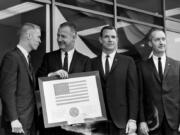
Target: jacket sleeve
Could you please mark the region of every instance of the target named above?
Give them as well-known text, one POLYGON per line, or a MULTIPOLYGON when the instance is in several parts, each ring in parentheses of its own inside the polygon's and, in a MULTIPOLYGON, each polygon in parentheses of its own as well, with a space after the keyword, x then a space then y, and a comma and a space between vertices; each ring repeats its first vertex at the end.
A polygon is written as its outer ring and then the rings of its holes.
POLYGON ((3 107, 4 111, 8 117, 8 120, 11 121, 19 118, 18 117, 18 116, 16 108, 16 97, 17 85, 18 67, 18 63, 16 59, 13 55, 9 53, 10 54, 5 55, 3 60, 2 63, 0 71, 0 83, 1 81, 0 90, 0 95, 2 99, 3 107))
POLYGON ((129 107, 129 119, 132 119, 137 120, 138 111, 139 107, 138 103, 139 97, 138 82, 137 71, 136 66, 133 60, 131 58, 128 66, 128 74, 127 89, 129 91, 127 91, 129 107))
POLYGON ((48 73, 48 56, 46 53, 43 57, 43 59, 41 65, 38 69, 36 73, 36 78, 40 77, 44 77, 48 75, 49 71, 48 73))
POLYGON ((139 94, 140 95, 139 102, 139 122, 145 122, 144 110, 143 99, 143 83, 142 74, 141 63, 139 63, 137 67, 138 74, 139 80, 139 91, 140 89, 139 94))

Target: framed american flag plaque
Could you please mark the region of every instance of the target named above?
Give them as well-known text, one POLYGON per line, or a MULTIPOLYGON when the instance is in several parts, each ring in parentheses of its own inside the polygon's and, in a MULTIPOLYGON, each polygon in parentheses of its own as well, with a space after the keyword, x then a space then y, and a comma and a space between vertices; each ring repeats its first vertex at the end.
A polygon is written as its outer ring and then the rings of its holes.
POLYGON ((97 121, 106 120, 106 114, 103 96, 100 80, 98 71, 94 71, 92 72, 87 72, 70 74, 68 79, 60 79, 57 77, 42 77, 38 78, 38 80, 40 91, 40 95, 43 113, 44 124, 46 128, 64 125, 68 125, 75 124, 84 123, 92 121, 97 121))

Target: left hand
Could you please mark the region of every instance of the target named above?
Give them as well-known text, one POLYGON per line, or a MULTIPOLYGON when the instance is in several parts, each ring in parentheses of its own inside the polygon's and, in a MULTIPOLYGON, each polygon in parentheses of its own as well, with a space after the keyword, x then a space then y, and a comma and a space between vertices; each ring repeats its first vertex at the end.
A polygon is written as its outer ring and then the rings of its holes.
POLYGON ((126 134, 130 134, 129 135, 136 133, 137 128, 136 121, 135 120, 131 120, 131 119, 127 122, 126 129, 126 134))
POLYGON ((178 132, 180 132, 180 125, 179 123, 178 132))

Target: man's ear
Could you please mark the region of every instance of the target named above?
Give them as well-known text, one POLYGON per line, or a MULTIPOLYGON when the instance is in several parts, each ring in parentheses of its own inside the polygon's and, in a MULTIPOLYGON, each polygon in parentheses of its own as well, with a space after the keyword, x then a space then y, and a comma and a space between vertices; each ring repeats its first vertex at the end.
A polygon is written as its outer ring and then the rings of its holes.
POLYGON ((102 45, 102 39, 103 38, 99 37, 99 41, 102 45))
POLYGON ((152 42, 150 41, 148 41, 148 44, 151 48, 152 46, 152 42))
POLYGON ((77 38, 77 34, 73 33, 73 39, 76 39, 77 38))
POLYGON ((28 40, 31 39, 32 35, 32 31, 27 31, 26 33, 26 37, 28 40))

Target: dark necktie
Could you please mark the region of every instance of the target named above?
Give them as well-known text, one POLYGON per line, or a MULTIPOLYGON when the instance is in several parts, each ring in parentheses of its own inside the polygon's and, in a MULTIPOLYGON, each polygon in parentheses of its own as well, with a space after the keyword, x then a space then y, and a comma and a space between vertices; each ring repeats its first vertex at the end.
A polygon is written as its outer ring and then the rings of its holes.
POLYGON ((108 60, 109 56, 110 55, 106 55, 105 68, 105 75, 109 75, 108 74, 110 70, 109 65, 109 58, 108 60))
POLYGON ((29 68, 29 69, 31 76, 32 81, 33 79, 33 69, 31 61, 31 57, 32 56, 28 55, 29 68))
POLYGON ((65 52, 64 63, 63 69, 67 71, 68 73, 68 54, 69 53, 65 52))
POLYGON ((158 66, 159 74, 161 81, 163 80, 163 76, 162 69, 161 57, 159 57, 158 60, 158 66))

